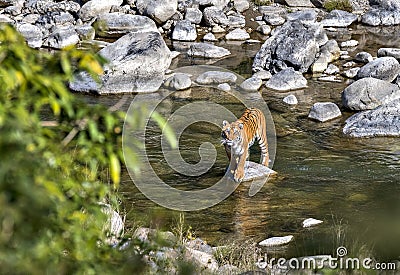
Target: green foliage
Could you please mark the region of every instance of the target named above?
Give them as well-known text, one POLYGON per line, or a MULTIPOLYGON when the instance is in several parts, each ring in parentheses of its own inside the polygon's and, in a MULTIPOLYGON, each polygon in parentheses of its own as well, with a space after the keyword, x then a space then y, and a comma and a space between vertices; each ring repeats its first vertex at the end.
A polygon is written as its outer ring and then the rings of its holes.
POLYGON ((1 158, 0 175, 0 269, 2 274, 105 274, 117 271, 138 272, 143 268, 140 253, 146 250, 123 252, 105 245, 105 237, 102 231, 106 219, 98 202, 107 202, 117 206, 117 197, 115 193, 119 183, 122 157, 120 148, 121 124, 124 114, 120 112, 110 112, 103 106, 85 104, 72 95, 65 86, 66 82, 71 79, 75 70, 86 70, 94 76, 101 73, 103 60, 93 54, 82 52, 72 48, 63 50, 53 55, 28 48, 23 38, 10 26, 0 25, 0 152, 1 158), (105 184, 107 172, 109 169, 112 185, 105 184), (42 122, 52 120, 51 124, 42 122))
POLYGON ((333 10, 343 10, 348 12, 352 12, 353 10, 353 8, 349 0, 329 0, 325 2, 323 6, 329 12, 333 10))

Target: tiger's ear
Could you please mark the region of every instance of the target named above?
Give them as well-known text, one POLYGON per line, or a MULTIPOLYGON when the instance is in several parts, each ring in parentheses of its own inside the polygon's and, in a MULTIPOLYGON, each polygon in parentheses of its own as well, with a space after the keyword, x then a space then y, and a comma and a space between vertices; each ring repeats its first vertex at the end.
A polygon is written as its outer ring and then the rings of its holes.
POLYGON ((239 123, 238 127, 239 125, 239 129, 241 129, 242 130, 244 126, 243 123, 239 123))
POLYGON ((228 121, 224 120, 223 120, 222 124, 224 127, 229 124, 228 121))

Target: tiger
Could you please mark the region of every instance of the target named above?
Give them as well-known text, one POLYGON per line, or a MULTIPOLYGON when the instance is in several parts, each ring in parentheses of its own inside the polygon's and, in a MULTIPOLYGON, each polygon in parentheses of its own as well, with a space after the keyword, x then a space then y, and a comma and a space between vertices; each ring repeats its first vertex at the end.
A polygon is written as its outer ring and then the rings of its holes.
POLYGON ((256 108, 248 108, 236 122, 228 123, 225 119, 222 124, 221 142, 224 146, 230 162, 229 170, 230 168, 235 181, 240 183, 243 179, 245 174, 245 166, 246 160, 249 156, 249 148, 253 145, 255 140, 257 139, 261 150, 261 164, 268 167, 269 161, 269 157, 266 127, 266 120, 262 111, 256 108))

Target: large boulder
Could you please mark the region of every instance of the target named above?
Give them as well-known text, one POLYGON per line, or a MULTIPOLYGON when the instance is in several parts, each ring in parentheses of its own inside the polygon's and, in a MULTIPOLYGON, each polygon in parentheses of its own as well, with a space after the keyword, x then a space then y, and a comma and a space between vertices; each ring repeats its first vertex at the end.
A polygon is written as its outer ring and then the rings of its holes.
POLYGON ((223 10, 218 8, 219 7, 211 6, 213 7, 208 7, 204 9, 203 14, 203 18, 206 25, 212 27, 216 25, 220 25, 227 26, 229 21, 223 10))
POLYGON ((390 82, 396 79, 396 78, 400 73, 400 65, 398 61, 393 57, 381 57, 372 61, 361 67, 357 74, 358 78, 372 77, 390 82))
POLYGON ((300 72, 295 71, 293 68, 289 67, 281 71, 274 75, 267 81, 265 85, 267 88, 279 91, 283 91, 294 90, 303 88, 307 87, 307 81, 300 72))
POLYGON ((100 55, 109 61, 101 78, 101 83, 97 83, 86 74, 82 73, 76 76, 76 80, 70 83, 70 88, 77 91, 94 92, 101 94, 143 92, 152 92, 157 91, 163 81, 164 74, 171 62, 171 53, 159 32, 133 32, 127 34, 108 46, 99 51, 100 55))
POLYGON ((268 39, 265 42, 254 58, 253 67, 253 71, 259 71, 265 69, 272 72, 276 72, 286 67, 292 67, 301 72, 307 72, 309 68, 314 62, 319 51, 319 47, 326 43, 328 40, 321 24, 317 23, 310 23, 304 24, 299 21, 289 21, 275 31, 273 35, 268 39))
POLYGON ((362 22, 369 25, 375 26, 382 25, 387 26, 400 24, 400 1, 396 0, 373 0, 374 4, 369 11, 362 16, 362 22))
POLYGON ((154 21, 147 17, 138 15, 126 14, 115 12, 117 13, 108 13, 99 15, 93 25, 96 31, 96 34, 101 37, 120 37, 130 32, 149 32, 153 31, 158 32, 157 27, 154 21))
POLYGON ((393 136, 400 137, 400 98, 387 104, 382 105, 373 110, 366 111, 358 113, 352 116, 346 120, 346 125, 344 126, 343 133, 350 136, 355 137, 366 137, 389 136, 393 136))
POLYGON ((374 78, 364 78, 355 82, 350 85, 344 90, 342 94, 342 98, 343 106, 349 109, 354 110, 366 110, 373 109, 379 106, 400 98, 400 89, 398 85, 374 78))
POLYGON ((123 2, 123 0, 90 0, 83 5, 79 11, 79 17, 84 21, 88 21, 96 17, 96 16, 101 14, 110 12, 112 6, 120 6, 123 2))
POLYGON ((150 17, 160 24, 165 22, 173 16, 177 12, 178 2, 177 0, 137 0, 136 3, 137 9, 140 14, 146 15, 150 17))

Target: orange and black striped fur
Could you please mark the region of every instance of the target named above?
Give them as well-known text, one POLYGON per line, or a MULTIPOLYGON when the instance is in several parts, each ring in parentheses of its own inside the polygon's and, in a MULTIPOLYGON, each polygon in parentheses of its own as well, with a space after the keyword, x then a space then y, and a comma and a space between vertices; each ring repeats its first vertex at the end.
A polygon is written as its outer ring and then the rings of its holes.
POLYGON ((248 108, 237 121, 230 123, 223 121, 222 136, 221 144, 224 144, 226 152, 230 161, 230 168, 236 182, 240 182, 243 180, 245 172, 245 162, 249 155, 249 147, 253 145, 254 141, 257 139, 261 150, 261 163, 268 167, 269 159, 265 117, 262 111, 256 108, 248 108))

